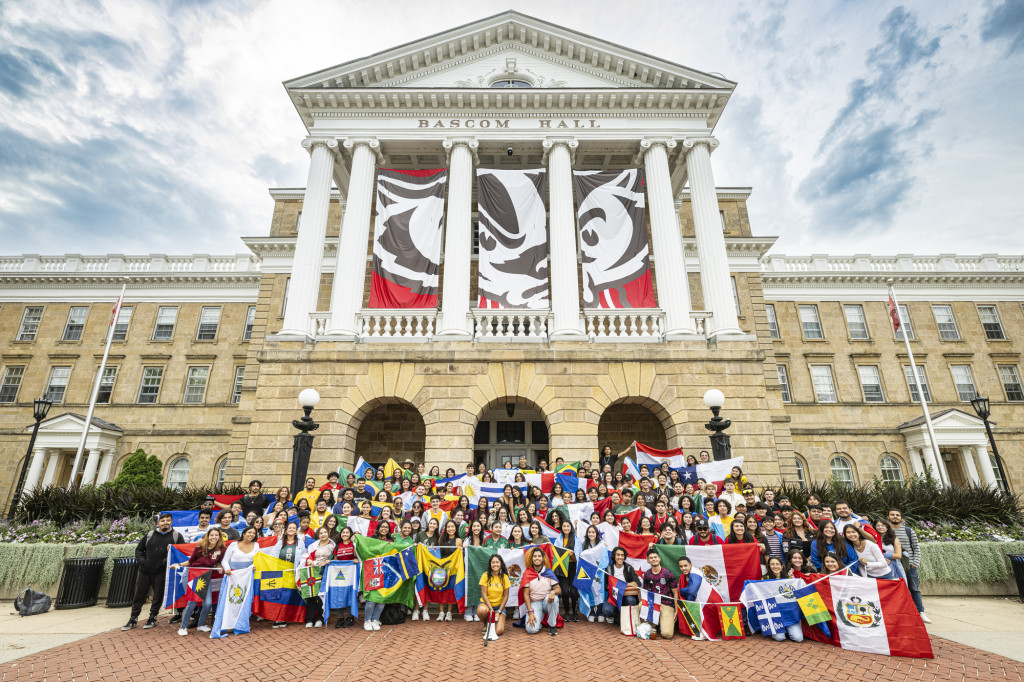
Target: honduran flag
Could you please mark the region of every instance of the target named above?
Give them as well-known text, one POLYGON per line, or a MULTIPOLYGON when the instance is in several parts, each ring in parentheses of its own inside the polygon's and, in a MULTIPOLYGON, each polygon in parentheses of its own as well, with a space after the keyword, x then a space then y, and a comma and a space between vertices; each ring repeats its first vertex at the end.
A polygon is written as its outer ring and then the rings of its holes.
POLYGON ((441 559, 431 553, 425 545, 416 545, 416 553, 419 571, 416 577, 416 601, 421 607, 429 603, 448 604, 456 604, 459 612, 464 612, 466 607, 465 565, 462 548, 457 548, 446 559, 441 559))
POLYGON ((833 575, 815 585, 834 621, 828 638, 816 627, 804 627, 805 636, 818 641, 827 642, 845 649, 893 656, 934 658, 928 633, 914 604, 905 582, 901 580, 881 580, 856 576, 833 575))
POLYGON ((659 450, 638 442, 634 442, 637 458, 637 464, 640 465, 646 464, 650 467, 660 467, 663 462, 667 462, 670 468, 680 468, 685 466, 686 462, 681 448, 677 448, 669 450, 659 450))
POLYGON ((691 559, 692 571, 699 575, 719 593, 725 602, 736 601, 742 593, 745 581, 761 579, 761 570, 759 549, 757 544, 741 544, 706 546, 676 545, 661 545, 655 544, 655 548, 662 560, 662 565, 678 577, 679 573, 678 562, 683 555, 691 559))

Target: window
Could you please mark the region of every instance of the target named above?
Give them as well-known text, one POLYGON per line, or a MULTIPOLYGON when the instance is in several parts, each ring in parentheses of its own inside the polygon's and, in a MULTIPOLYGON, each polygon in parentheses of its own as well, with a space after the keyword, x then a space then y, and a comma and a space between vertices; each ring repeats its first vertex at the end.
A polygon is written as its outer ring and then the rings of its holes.
POLYGON ((831 366, 827 365, 812 365, 811 370, 812 382, 814 386, 817 401, 821 403, 832 403, 837 402, 837 396, 831 366))
POLYGON ((533 445, 549 445, 549 440, 548 431, 544 421, 533 421, 531 425, 531 441, 533 445))
POLYGON ((735 275, 730 277, 731 279, 732 291, 734 299, 734 303, 737 315, 740 315, 740 307, 738 295, 737 283, 735 275))
POLYGON ((1024 391, 1016 365, 998 365, 997 367, 1008 401, 1024 401, 1024 391))
POLYGON ((238 404, 240 401, 244 379, 245 367, 243 366, 238 366, 235 370, 234 381, 230 400, 231 404, 238 404))
POLYGON ((978 306, 979 315, 988 340, 1005 340, 1005 336, 998 313, 997 309, 995 305, 978 306))
POLYGON ((476 214, 473 214, 472 223, 472 256, 479 256, 479 221, 476 214))
POLYGON ((791 396, 787 370, 786 366, 779 364, 781 365, 777 365, 777 371, 782 397, 782 401, 786 403, 791 402, 791 396))
POLYGON ((803 330, 804 339, 823 339, 823 333, 819 318, 817 305, 799 305, 798 308, 803 330))
POLYGON ((969 402, 977 395, 971 369, 969 365, 952 365, 950 367, 956 389, 959 395, 959 399, 964 402, 969 402))
POLYGON ((849 459, 841 455, 837 455, 832 458, 829 463, 830 471, 833 482, 840 485, 854 485, 853 467, 849 459))
POLYGON ((880 463, 880 467, 881 477, 884 482, 891 483, 903 483, 904 479, 902 467, 898 459, 892 456, 886 455, 881 458, 880 463))
POLYGON ((1002 472, 994 455, 988 454, 994 476, 998 489, 1006 491, 1009 490, 1003 477, 1002 472))
POLYGON ((766 304, 765 309, 769 327, 770 334, 770 338, 775 339, 781 338, 780 336, 774 304, 766 304))
POLYGON ((50 376, 44 396, 48 400, 56 404, 63 402, 72 367, 52 367, 50 376))
POLYGON ((5 370, 0 388, 0 403, 15 403, 24 373, 24 366, 8 366, 5 370))
POLYGON ((898 306, 899 312, 899 316, 901 324, 901 329, 897 331, 894 331, 894 335, 899 338, 902 338, 903 332, 905 330, 908 339, 913 340, 915 339, 914 331, 911 322, 908 309, 906 305, 901 304, 898 306))
POLYGON ((254 306, 249 306, 247 312, 243 335, 243 340, 250 340, 251 338, 255 319, 256 307, 254 306))
POLYGON ((859 366, 857 367, 865 402, 872 402, 879 403, 884 402, 884 397, 879 372, 877 366, 859 366))
POLYGON ((866 340, 870 338, 862 305, 856 304, 851 305, 844 305, 843 308, 848 328, 850 339, 862 340, 866 340))
POLYGON ((26 307, 23 316, 17 339, 19 341, 33 341, 38 330, 43 311, 43 307, 26 307))
POLYGON ((209 374, 209 367, 190 367, 188 372, 183 402, 185 404, 199 404, 203 402, 209 374))
POLYGON ((226 476, 226 470, 228 458, 225 455, 221 460, 216 470, 215 488, 219 491, 223 489, 226 476))
POLYGON ((112 392, 116 377, 117 371, 117 367, 105 367, 99 384, 99 388, 97 396, 97 403, 108 404, 111 400, 112 392))
POLYGON ((114 327, 113 338, 114 341, 125 341, 133 310, 132 306, 123 306, 120 310, 114 327))
POLYGON ((474 436, 474 445, 486 445, 490 443, 490 421, 479 421, 475 429, 474 436))
POLYGON ((198 327, 196 339, 202 341, 213 341, 216 337, 221 311, 221 307, 203 307, 198 327))
POLYGON ((166 487, 181 492, 187 487, 190 469, 190 460, 186 457, 182 456, 176 458, 170 463, 167 474, 166 487))
POLYGON ((941 340, 959 340, 960 336, 956 324, 951 307, 948 305, 933 305, 932 309, 939 331, 941 340))
POLYGON ((533 88, 532 84, 527 81, 519 79, 510 79, 506 78, 495 81, 488 87, 495 88, 533 88))
POLYGON ((170 340, 173 335, 178 309, 177 307, 160 307, 158 313, 153 335, 153 340, 170 340))
POLYGON ((724 210, 720 210, 719 213, 721 228, 724 233, 726 230, 726 225, 725 214, 724 210))
POLYGON ((137 403, 142 404, 155 404, 159 393, 160 387, 162 381, 163 367, 143 367, 143 376, 137 403))
POLYGON ((499 421, 497 424, 497 443, 525 443, 525 422, 521 421, 499 421))
POLYGON ((280 315, 284 316, 286 312, 290 286, 290 276, 285 281, 284 295, 283 295, 281 311, 280 315))
POLYGON ((805 462, 800 456, 796 456, 795 460, 798 479, 799 484, 802 489, 806 489, 808 485, 807 467, 805 462))
MULTIPOLYGON (((912 402, 920 402, 917 387, 913 378, 913 371, 909 365, 904 365, 905 376, 910 390, 911 398, 912 402)), ((930 402, 932 399, 927 379, 926 371, 924 367, 920 365, 916 365, 917 369, 918 377, 924 396, 925 401, 930 402)))
POLYGON ((76 306, 71 307, 62 339, 64 341, 77 341, 81 340, 88 311, 88 307, 84 306, 76 306))

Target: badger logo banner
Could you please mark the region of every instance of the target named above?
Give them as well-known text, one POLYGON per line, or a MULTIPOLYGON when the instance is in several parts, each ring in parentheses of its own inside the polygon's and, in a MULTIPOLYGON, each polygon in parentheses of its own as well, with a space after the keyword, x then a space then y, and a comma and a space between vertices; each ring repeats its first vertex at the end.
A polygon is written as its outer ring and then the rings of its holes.
POLYGON ((522 170, 500 170, 478 168, 477 173, 479 226, 478 291, 480 308, 544 309, 549 307, 548 260, 548 246, 543 188, 546 174, 544 169, 522 170))
POLYGON ((583 303, 585 308, 656 308, 650 269, 649 247, 644 216, 643 172, 640 168, 612 171, 573 171, 582 256, 583 303))
POLYGON ((438 278, 442 239, 442 221, 447 169, 413 170, 382 169, 378 172, 376 213, 369 308, 437 308, 438 278))

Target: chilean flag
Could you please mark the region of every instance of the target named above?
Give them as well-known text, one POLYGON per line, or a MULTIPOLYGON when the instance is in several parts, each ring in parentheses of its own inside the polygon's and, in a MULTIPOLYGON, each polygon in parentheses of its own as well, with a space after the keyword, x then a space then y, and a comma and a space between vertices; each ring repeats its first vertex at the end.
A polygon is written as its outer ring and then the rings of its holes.
POLYGON ((668 462, 670 468, 680 468, 686 466, 685 458, 682 452, 682 448, 677 448, 670 450, 659 450, 635 441, 634 445, 637 455, 637 464, 640 465, 646 464, 650 467, 660 467, 662 462, 668 462))

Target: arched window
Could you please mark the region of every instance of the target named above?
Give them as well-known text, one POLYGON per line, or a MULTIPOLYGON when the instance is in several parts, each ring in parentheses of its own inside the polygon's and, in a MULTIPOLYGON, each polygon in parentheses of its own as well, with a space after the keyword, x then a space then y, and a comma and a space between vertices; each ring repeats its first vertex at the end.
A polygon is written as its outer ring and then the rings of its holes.
POLYGON ((190 470, 190 459, 186 456, 180 456, 172 460, 168 468, 166 483, 166 487, 177 491, 181 491, 185 489, 188 483, 190 470))
POLYGON ((799 485, 802 489, 806 489, 808 485, 807 465, 801 456, 795 456, 795 460, 798 480, 799 485))
POLYGON ((532 84, 524 80, 512 78, 502 78, 491 83, 488 87, 495 88, 533 88, 532 84))
POLYGON ((214 484, 216 490, 220 491, 223 489, 226 473, 228 457, 224 456, 220 461, 216 469, 216 474, 214 484))
POLYGON ((834 483, 846 485, 854 485, 854 475, 852 463, 847 457, 841 455, 837 455, 830 459, 829 465, 831 476, 834 483))
POLYGON ((1005 481, 1002 476, 1000 468, 994 455, 988 453, 988 455, 997 485, 999 490, 1010 491, 1005 481))
POLYGON ((904 477, 901 464, 897 458, 887 454, 880 459, 880 465, 881 477, 883 481, 891 483, 904 483, 904 477))

